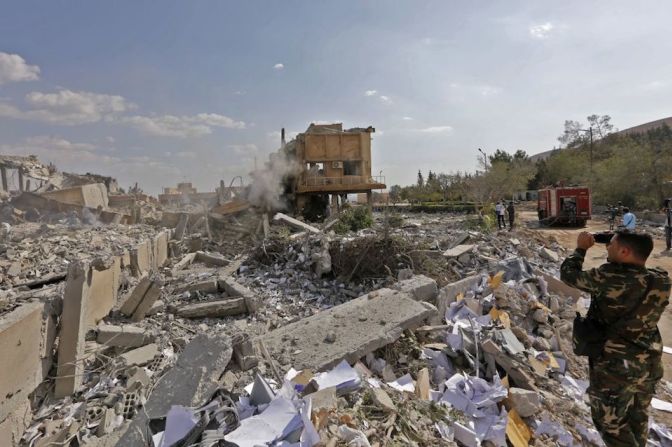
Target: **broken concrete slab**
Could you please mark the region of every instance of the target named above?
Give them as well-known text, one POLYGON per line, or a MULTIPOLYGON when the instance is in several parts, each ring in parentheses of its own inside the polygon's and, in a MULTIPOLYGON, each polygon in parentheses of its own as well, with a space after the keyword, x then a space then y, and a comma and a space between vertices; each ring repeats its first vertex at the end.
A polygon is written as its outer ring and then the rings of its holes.
POLYGON ((183 269, 194 261, 196 254, 197 253, 189 253, 184 256, 173 266, 172 270, 174 273, 179 271, 183 269))
POLYGON ((228 296, 235 297, 240 297, 244 298, 247 307, 247 311, 251 314, 255 313, 258 308, 258 301, 255 294, 249 289, 236 281, 230 277, 220 277, 218 280, 218 285, 219 289, 224 291, 228 296))
POLYGON ((254 347, 252 341, 246 336, 242 341, 236 344, 233 348, 233 354, 237 364, 242 371, 246 371, 258 365, 258 358, 256 357, 254 347))
POLYGON ((285 214, 281 213, 276 213, 272 220, 277 221, 281 221, 300 230, 304 230, 312 233, 317 234, 321 233, 321 230, 291 217, 285 214))
POLYGON ((124 298, 120 308, 120 312, 124 315, 131 316, 146 293, 150 286, 152 281, 146 274, 141 277, 139 281, 130 293, 124 298))
POLYGON ((187 213, 180 213, 179 215, 178 222, 175 228, 174 239, 178 241, 182 241, 188 224, 190 215, 187 213))
MULTIPOLYGON (((52 364, 52 352, 56 331, 56 310, 52 308, 51 303, 37 302, 29 302, 0 317, 0 356, 3 360, 0 364, 0 397, 0 421, 3 421, 20 408, 28 395, 33 392, 46 376, 52 364)), ((4 430, 0 430, 0 439, 2 439, 4 430)))
POLYGON ((152 247, 153 253, 152 260, 152 266, 155 272, 157 271, 165 265, 168 259, 168 242, 170 233, 169 230, 161 232, 155 236, 152 240, 152 247))
POLYGON ((424 275, 415 275, 408 279, 400 281, 393 287, 396 289, 411 294, 417 301, 424 301, 433 302, 436 300, 438 293, 438 287, 436 281, 424 275))
POLYGON ((522 417, 529 417, 538 413, 541 409, 541 404, 538 392, 514 387, 509 388, 508 398, 512 406, 518 413, 522 417))
POLYGON ((96 209, 100 207, 104 209, 108 208, 109 202, 106 186, 100 182, 93 184, 89 184, 42 193, 41 196, 49 198, 58 202, 96 209))
POLYGON ((246 256, 242 256, 232 261, 224 268, 220 269, 219 273, 220 277, 225 278, 230 276, 237 272, 243 263, 247 261, 248 257, 246 256))
POLYGON ((232 352, 231 341, 227 336, 214 334, 201 334, 194 338, 180 355, 175 366, 168 371, 158 383, 149 397, 144 407, 144 411, 137 414, 126 431, 121 437, 117 445, 123 446, 145 445, 147 422, 151 419, 165 416, 173 405, 180 405, 188 407, 196 407, 206 402, 220 385, 219 381, 231 359, 232 352))
POLYGON ((457 296, 462 293, 463 294, 479 285, 482 280, 482 275, 474 275, 449 284, 440 289, 437 299, 437 303, 438 313, 441 321, 436 324, 442 323, 447 309, 452 302, 456 301, 457 296))
POLYGON ((476 245, 470 244, 466 245, 458 245, 445 251, 442 255, 448 258, 458 258, 465 254, 471 253, 474 249, 476 245))
POLYGON ((31 422, 32 416, 30 401, 24 397, 18 404, 16 408, 9 414, 5 418, 1 419, 0 426, 0 445, 5 446, 19 446, 22 435, 31 422))
POLYGON ((144 365, 150 362, 159 353, 158 344, 152 343, 142 347, 129 351, 123 354, 118 357, 124 365, 129 366, 135 365, 140 366, 144 365))
POLYGON ((587 294, 566 284, 559 279, 547 273, 540 271, 534 271, 538 276, 542 276, 547 283, 548 289, 549 292, 560 295, 573 298, 576 300, 587 294))
POLYGON ((180 307, 177 311, 177 315, 184 318, 217 318, 242 314, 247 313, 247 307, 244 297, 234 298, 201 303, 191 304, 180 307))
POLYGON ((218 286, 218 280, 213 278, 213 279, 204 280, 199 282, 189 283, 176 288, 174 291, 175 294, 181 294, 186 292, 190 292, 194 293, 198 292, 202 294, 215 294, 220 290, 218 286))
POLYGON ((63 309, 61 317, 61 328, 59 340, 57 377, 55 381, 55 389, 54 394, 56 398, 66 397, 77 391, 81 386, 84 369, 82 358, 85 346, 85 336, 87 329, 86 315, 93 275, 93 270, 90 265, 79 262, 74 262, 69 266, 63 301, 63 309))
POLYGON ((317 371, 334 366, 344 359, 353 364, 361 357, 398 339, 405 330, 421 326, 424 320, 435 313, 407 293, 388 289, 380 289, 333 308, 275 330, 265 335, 263 339, 273 359, 283 358, 290 365, 297 369, 311 369, 317 371), (335 335, 333 344, 317 341, 316 334, 324 334, 332 331, 335 335))
POLYGON ((313 411, 318 411, 323 409, 329 411, 330 411, 338 407, 338 398, 336 392, 336 387, 334 386, 319 390, 306 396, 311 402, 311 407, 313 411))
POLYGON ((141 321, 146 315, 156 301, 161 295, 162 291, 163 282, 159 280, 153 280, 150 285, 150 286, 135 310, 131 318, 132 321, 137 322, 141 321))
POLYGON ((529 390, 538 391, 533 377, 531 376, 525 371, 512 359, 508 357, 491 338, 481 342, 481 347, 484 352, 492 355, 495 361, 502 367, 517 386, 529 390))
POLYGON ((201 251, 196 251, 194 262, 199 262, 209 266, 224 267, 228 265, 229 261, 221 255, 214 254, 201 251))
POLYGON ((94 267, 87 307, 86 323, 89 328, 93 327, 108 314, 117 303, 118 293, 121 275, 121 259, 116 256, 103 262, 99 260, 94 267))
POLYGON ((131 265, 131 271, 134 276, 139 276, 150 271, 152 266, 152 248, 149 241, 144 241, 130 251, 131 265))
POLYGON ((558 262, 560 261, 560 257, 559 256, 556 252, 549 249, 545 247, 541 247, 539 251, 539 255, 543 258, 550 261, 554 262, 558 262))
POLYGON ((396 406, 388 394, 381 388, 372 388, 372 396, 374 403, 380 407, 384 412, 393 413, 397 411, 396 406))
POLYGON ((143 346, 154 341, 155 338, 153 334, 147 332, 146 329, 130 325, 110 325, 104 324, 98 326, 96 342, 107 346, 133 348, 143 346))

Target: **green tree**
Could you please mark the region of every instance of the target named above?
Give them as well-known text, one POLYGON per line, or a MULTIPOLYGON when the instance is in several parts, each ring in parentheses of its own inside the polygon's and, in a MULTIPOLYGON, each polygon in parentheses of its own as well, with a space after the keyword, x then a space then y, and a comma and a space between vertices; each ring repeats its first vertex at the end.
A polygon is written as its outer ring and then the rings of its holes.
POLYGON ((389 194, 388 196, 390 201, 394 204, 395 204, 401 200, 401 197, 402 189, 400 185, 392 185, 389 190, 389 194))

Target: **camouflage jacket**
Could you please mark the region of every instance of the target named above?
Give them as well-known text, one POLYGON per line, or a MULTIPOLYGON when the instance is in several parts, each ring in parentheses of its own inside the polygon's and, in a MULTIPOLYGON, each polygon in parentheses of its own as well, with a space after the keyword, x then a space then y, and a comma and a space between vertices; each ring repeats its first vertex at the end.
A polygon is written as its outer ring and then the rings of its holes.
POLYGON ((591 301, 589 315, 610 331, 605 344, 603 356, 632 359, 642 355, 653 354, 662 355, 662 342, 657 324, 668 302, 672 283, 666 271, 658 268, 649 268, 633 265, 607 262, 599 267, 584 271, 582 269, 586 250, 577 249, 574 253, 565 259, 561 266, 561 280, 571 286, 591 294, 591 301), (644 297, 649 281, 651 281, 648 294, 644 297))

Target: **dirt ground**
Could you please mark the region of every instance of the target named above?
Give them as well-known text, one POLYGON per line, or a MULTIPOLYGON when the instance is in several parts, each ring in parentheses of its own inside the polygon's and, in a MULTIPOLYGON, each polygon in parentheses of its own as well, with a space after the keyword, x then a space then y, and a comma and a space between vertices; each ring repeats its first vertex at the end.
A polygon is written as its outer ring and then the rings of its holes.
MULTIPOLYGON (((575 248, 577 235, 582 231, 598 232, 608 230, 607 219, 599 218, 589 221, 585 229, 551 228, 539 228, 538 232, 554 236, 560 244, 569 249, 575 248)), ((654 250, 647 264, 648 266, 659 267, 672 273, 672 256, 662 253, 665 249, 665 241, 661 239, 654 239, 654 250)), ((664 345, 672 347, 672 306, 668 306, 659 323, 659 327, 664 345)), ((588 251, 584 268, 597 267, 606 261, 606 246, 598 244, 588 251)), ((672 382, 672 355, 664 354, 663 359, 665 370, 665 379, 672 382)), ((532 211, 521 211, 522 224, 537 222, 536 213, 532 211)))

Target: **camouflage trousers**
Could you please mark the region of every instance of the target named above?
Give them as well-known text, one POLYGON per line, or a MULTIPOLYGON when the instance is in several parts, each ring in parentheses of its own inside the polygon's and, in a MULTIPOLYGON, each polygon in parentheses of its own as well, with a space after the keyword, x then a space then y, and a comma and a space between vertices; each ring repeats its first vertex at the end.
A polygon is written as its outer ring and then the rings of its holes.
POLYGON ((588 391, 592 417, 595 427, 608 447, 623 447, 646 446, 648 431, 648 407, 654 394, 656 385, 663 375, 663 369, 660 355, 652 356, 645 354, 635 360, 627 360, 611 358, 590 359, 590 384, 588 391))

